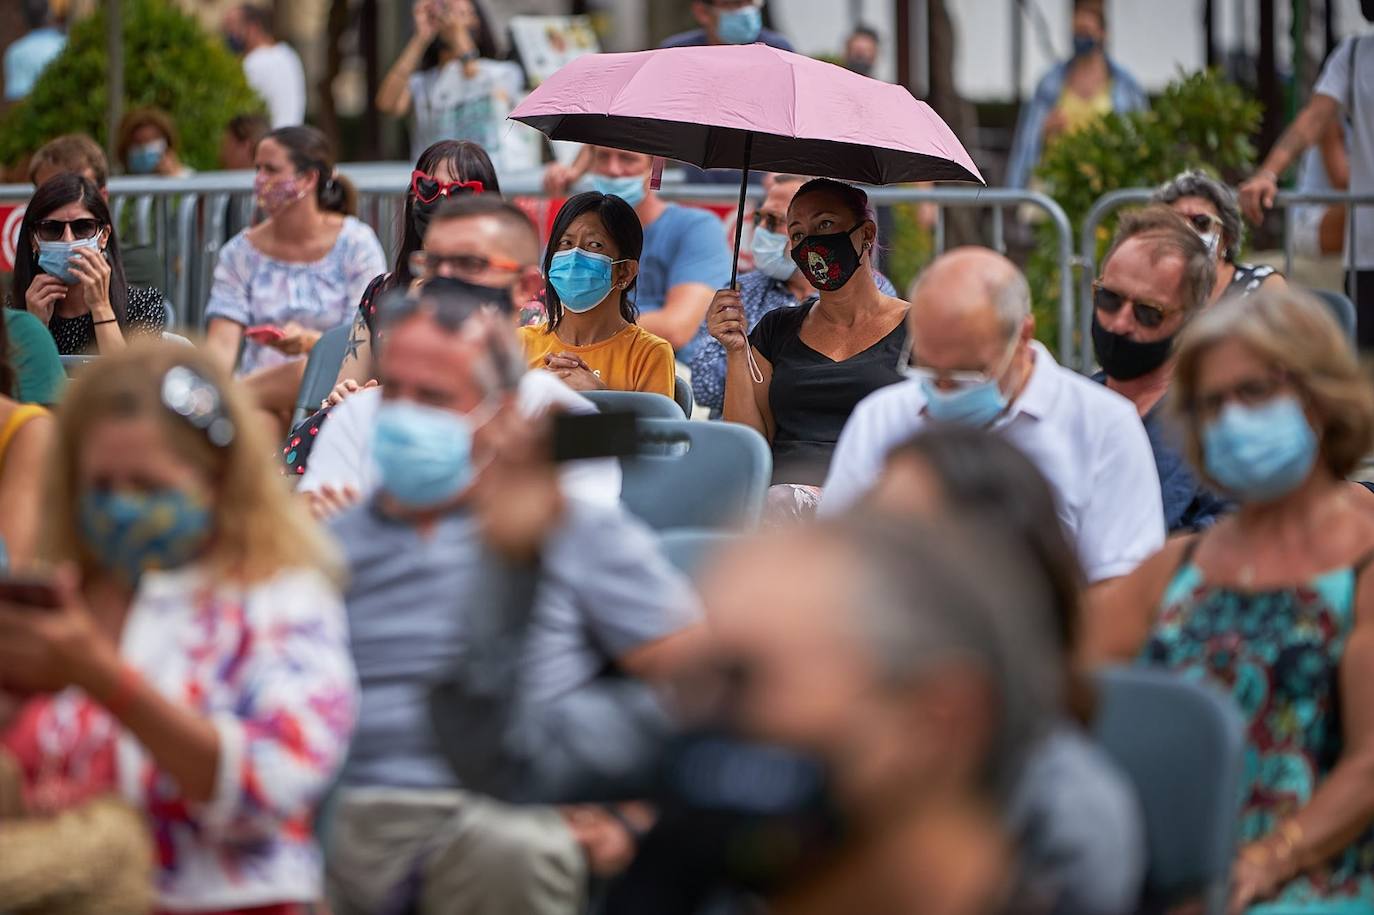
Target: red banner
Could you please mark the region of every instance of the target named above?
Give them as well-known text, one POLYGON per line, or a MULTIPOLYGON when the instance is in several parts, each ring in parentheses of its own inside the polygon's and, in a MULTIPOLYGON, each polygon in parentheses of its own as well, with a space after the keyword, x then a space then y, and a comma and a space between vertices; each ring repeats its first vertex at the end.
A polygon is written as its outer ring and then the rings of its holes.
POLYGON ((26 210, 26 205, 8 205, 0 204, 0 272, 12 272, 14 268, 15 253, 21 224, 26 210))

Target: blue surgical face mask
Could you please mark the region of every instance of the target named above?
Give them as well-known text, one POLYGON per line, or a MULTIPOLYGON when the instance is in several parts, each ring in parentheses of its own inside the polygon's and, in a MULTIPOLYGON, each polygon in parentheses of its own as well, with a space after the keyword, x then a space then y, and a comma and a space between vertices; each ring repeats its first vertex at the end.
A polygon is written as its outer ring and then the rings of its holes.
POLYGON ((754 230, 752 245, 755 267, 766 275, 778 281, 786 281, 798 270, 791 256, 788 236, 758 227, 754 230))
POLYGON ((163 139, 157 139, 147 143, 130 147, 127 153, 127 159, 130 173, 138 175, 152 174, 167 151, 167 142, 163 139))
POLYGON ((1317 439, 1298 400, 1285 394, 1255 407, 1232 403, 1203 428, 1202 441, 1207 474, 1242 501, 1263 502, 1278 498, 1297 488, 1310 474, 1318 453, 1317 439))
POLYGON ((209 541, 213 525, 213 516, 207 500, 178 489, 170 488, 145 492, 98 489, 87 490, 81 497, 79 523, 82 538, 101 564, 130 584, 136 583, 145 571, 179 568, 199 556, 209 541))
POLYGON ((474 425, 469 417, 452 411, 401 400, 385 400, 378 411, 372 442, 373 457, 380 471, 381 489, 405 508, 421 508, 442 504, 452 499, 468 486, 473 476, 471 449, 474 425))
POLYGON ((76 250, 81 248, 100 249, 100 235, 98 233, 90 238, 71 241, 39 241, 37 263, 42 271, 57 278, 67 285, 77 285, 81 279, 68 268, 76 250))
POLYGON ((719 12, 716 29, 719 39, 723 42, 736 45, 748 44, 758 40, 762 27, 762 12, 760 6, 752 4, 739 9, 719 12))
POLYGON ((1007 409, 1007 399, 993 379, 951 391, 942 391, 926 378, 921 378, 920 383, 922 392, 926 399, 926 412, 936 421, 954 423, 975 427, 987 427, 1007 409))
POLYGON ((637 207, 648 193, 644 175, 635 176, 611 177, 593 173, 592 180, 594 189, 601 194, 618 196, 632 207, 637 207))
POLYGON ((1076 34, 1073 39, 1073 54, 1075 58, 1082 57, 1092 53, 1101 47, 1101 42, 1093 36, 1084 34, 1076 34))
POLYGON ((613 265, 622 261, 614 261, 607 255, 585 251, 578 247, 554 253, 550 265, 548 278, 564 308, 573 313, 580 314, 590 311, 607 298, 613 287, 612 273, 613 265))

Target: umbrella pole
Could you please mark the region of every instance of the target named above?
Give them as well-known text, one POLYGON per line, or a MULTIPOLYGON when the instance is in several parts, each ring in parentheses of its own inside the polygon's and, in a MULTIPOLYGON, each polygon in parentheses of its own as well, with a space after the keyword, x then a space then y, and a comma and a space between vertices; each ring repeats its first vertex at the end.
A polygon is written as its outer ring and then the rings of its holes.
POLYGON ((732 263, 731 289, 737 289, 738 265, 741 245, 744 213, 750 171, 749 166, 751 161, 753 136, 752 131, 746 134, 744 157, 745 161, 745 167, 742 172, 736 223, 734 245, 734 255, 732 263))

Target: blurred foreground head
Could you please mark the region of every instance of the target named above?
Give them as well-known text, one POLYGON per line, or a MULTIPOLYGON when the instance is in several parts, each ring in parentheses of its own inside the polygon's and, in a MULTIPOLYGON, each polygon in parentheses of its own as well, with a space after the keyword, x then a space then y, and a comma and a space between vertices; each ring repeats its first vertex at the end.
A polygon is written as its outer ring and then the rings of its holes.
POLYGON ((1042 733, 1059 697, 1054 630, 1041 622, 1052 617, 1053 596, 1022 543, 992 528, 856 517, 751 542, 731 551, 708 575, 703 592, 717 640, 718 661, 730 672, 727 707, 733 728, 749 737, 812 751, 829 766, 836 804, 856 832, 881 831, 896 811, 918 810, 925 801, 996 797, 1005 789, 1029 743, 1042 733))

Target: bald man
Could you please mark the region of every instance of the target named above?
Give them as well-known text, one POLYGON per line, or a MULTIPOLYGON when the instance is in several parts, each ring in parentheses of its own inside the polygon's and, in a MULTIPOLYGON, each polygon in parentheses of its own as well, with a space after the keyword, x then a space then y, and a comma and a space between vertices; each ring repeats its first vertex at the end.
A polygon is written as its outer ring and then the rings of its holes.
POLYGON ((888 450, 935 422, 957 423, 991 429, 1022 449, 1043 472, 1056 494, 1060 518, 1076 543, 1088 582, 1094 586, 1126 574, 1163 544, 1165 532, 1159 482, 1148 437, 1132 403, 1060 364, 1035 338, 1029 290, 1023 275, 1009 260, 986 248, 959 248, 935 260, 915 285, 909 319, 913 343, 911 379, 871 394, 855 410, 838 441, 819 511, 834 515, 861 501, 879 476, 888 450))

